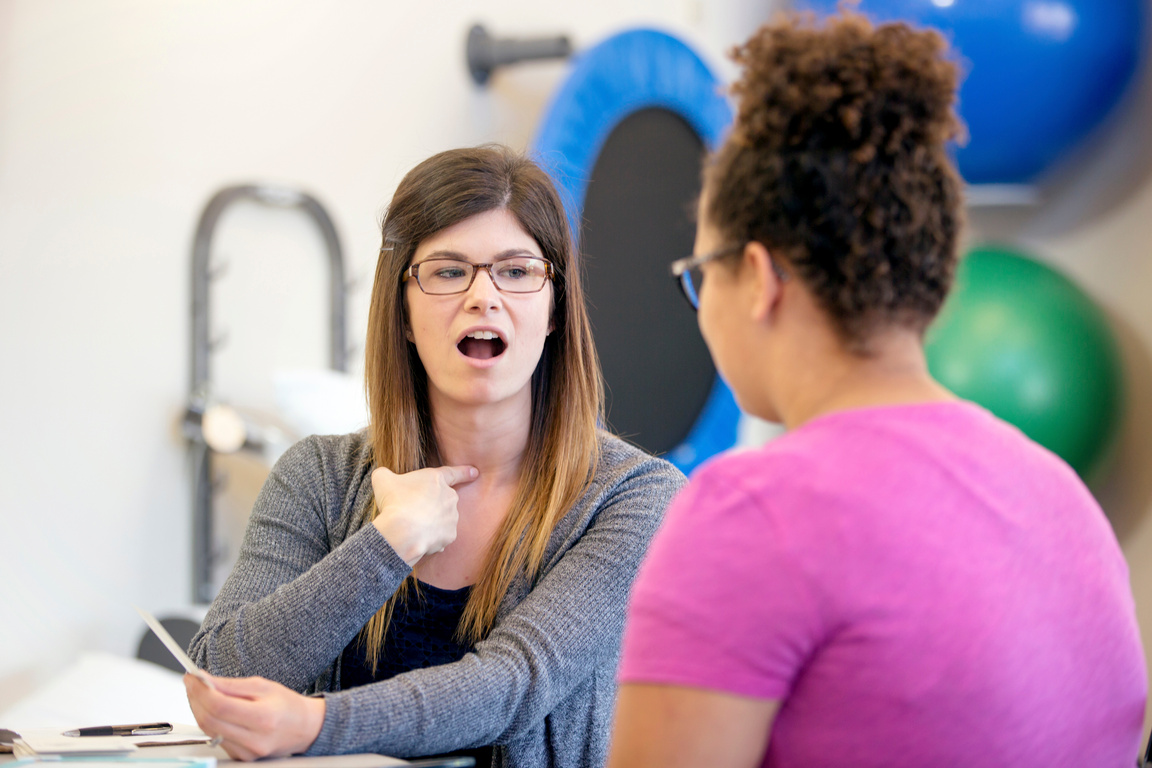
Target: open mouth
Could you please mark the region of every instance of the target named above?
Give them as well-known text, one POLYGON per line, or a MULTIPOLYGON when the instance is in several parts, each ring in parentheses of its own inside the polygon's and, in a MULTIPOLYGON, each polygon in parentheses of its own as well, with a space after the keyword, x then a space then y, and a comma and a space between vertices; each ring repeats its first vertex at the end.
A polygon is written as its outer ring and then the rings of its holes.
POLYGON ((489 359, 502 354, 506 347, 506 343, 496 334, 490 331, 476 331, 464 337, 457 346, 461 353, 468 357, 476 359, 489 359))

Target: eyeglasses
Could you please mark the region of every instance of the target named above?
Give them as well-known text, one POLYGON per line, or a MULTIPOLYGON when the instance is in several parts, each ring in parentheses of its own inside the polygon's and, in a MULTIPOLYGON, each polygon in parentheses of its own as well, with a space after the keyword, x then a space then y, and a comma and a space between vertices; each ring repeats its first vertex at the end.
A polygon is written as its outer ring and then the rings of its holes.
POLYGON ((677 281, 684 295, 694 310, 699 308, 699 290, 702 285, 703 279, 702 265, 714 260, 734 255, 743 251, 744 244, 732 244, 705 254, 689 256, 673 262, 670 266, 671 273, 677 281))
POLYGON ((433 295, 445 295, 463 293, 469 290, 480 270, 487 270, 490 278, 500 292, 521 294, 541 291, 547 281, 554 278, 553 265, 546 259, 535 257, 513 257, 486 264, 475 264, 465 260, 437 257, 433 257, 407 267, 402 273, 402 282, 414 278, 423 293, 433 295))
MULTIPOLYGON (((703 272, 700 266, 711 261, 742 253, 745 244, 731 244, 705 254, 689 256, 673 262, 670 266, 672 276, 677 280, 682 292, 694 310, 699 309, 699 291, 703 282, 703 272)), ((781 281, 786 281, 789 275, 781 268, 775 259, 771 259, 770 263, 773 271, 781 281)))

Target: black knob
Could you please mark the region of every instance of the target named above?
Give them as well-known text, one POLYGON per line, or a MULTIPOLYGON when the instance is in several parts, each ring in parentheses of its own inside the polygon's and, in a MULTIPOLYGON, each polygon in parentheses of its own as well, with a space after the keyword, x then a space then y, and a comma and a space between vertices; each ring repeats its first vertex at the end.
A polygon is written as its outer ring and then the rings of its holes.
POLYGON ((466 54, 468 67, 474 82, 480 85, 486 84, 493 70, 500 66, 524 61, 559 58, 567 58, 573 52, 568 36, 561 36, 519 39, 492 37, 482 25, 476 24, 469 31, 466 46, 466 54))

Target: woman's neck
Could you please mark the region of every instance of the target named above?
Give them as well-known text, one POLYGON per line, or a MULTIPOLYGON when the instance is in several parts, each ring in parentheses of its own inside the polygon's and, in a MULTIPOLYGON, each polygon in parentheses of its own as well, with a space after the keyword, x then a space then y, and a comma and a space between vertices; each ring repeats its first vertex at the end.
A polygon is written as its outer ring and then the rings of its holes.
POLYGON ((420 580, 444 589, 455 589, 474 584, 480 576, 491 544, 507 514, 519 484, 530 431, 531 393, 526 390, 511 401, 479 406, 467 406, 432 396, 431 403, 433 422, 441 460, 447 465, 470 465, 480 470, 477 481, 457 487, 459 517, 456 540, 439 553, 426 555, 416 566, 415 573, 420 580))
POLYGON ((805 373, 786 388, 779 409, 785 424, 791 429, 824 414, 855 408, 954 400, 955 396, 934 380, 929 373, 919 334, 909 330, 896 329, 869 341, 869 354, 865 356, 845 350, 838 344, 820 350, 810 347, 802 368, 805 373))
POLYGON ((434 397, 432 402, 433 424, 441 460, 446 465, 466 465, 478 468, 483 485, 514 483, 518 481, 522 462, 527 448, 530 431, 531 409, 531 393, 526 390, 513 401, 476 406, 440 401, 434 397))

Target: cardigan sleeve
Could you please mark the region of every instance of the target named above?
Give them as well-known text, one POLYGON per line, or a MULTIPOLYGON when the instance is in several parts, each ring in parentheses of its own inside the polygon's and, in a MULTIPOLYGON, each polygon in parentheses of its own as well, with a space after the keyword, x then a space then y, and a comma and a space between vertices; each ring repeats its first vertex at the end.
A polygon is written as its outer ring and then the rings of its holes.
POLYGON ((197 635, 193 638, 188 652, 198 666, 220 676, 263 676, 302 692, 309 688, 393 593, 411 570, 373 525, 367 525, 333 548, 332 522, 352 514, 343 504, 347 496, 349 465, 332 457, 333 438, 310 438, 294 446, 277 462, 261 491, 252 512, 237 563, 212 604, 197 635))
POLYGON ((400 756, 424 755, 492 744, 505 744, 538 727, 554 707, 605 664, 616 664, 630 587, 649 543, 672 496, 685 480, 673 466, 634 451, 629 467, 618 467, 611 481, 591 490, 582 503, 594 507, 590 524, 554 563, 522 602, 499 620, 488 636, 458 662, 404 673, 388 680, 326 695, 326 714, 322 730, 307 754, 375 752, 400 756))

